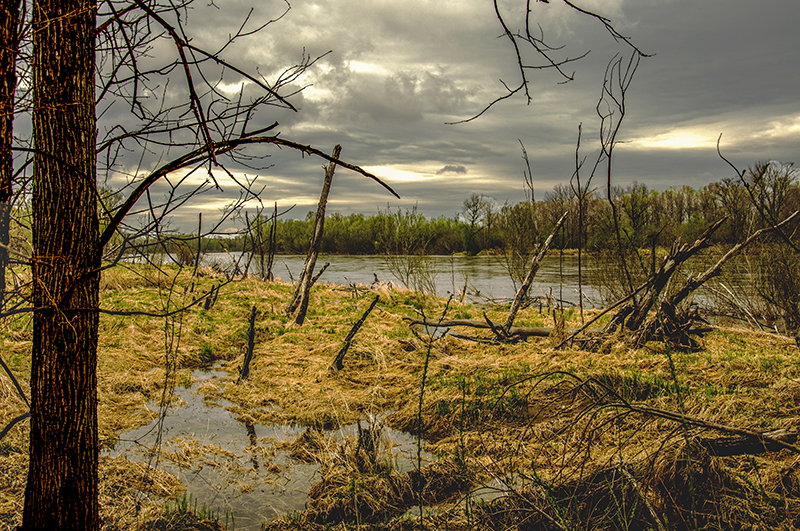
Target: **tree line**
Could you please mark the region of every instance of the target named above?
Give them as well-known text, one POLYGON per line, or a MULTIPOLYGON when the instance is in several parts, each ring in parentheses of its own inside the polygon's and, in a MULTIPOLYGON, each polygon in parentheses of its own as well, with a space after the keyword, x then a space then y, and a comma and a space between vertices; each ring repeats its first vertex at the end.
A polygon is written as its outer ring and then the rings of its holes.
MULTIPOLYGON (((388 208, 371 215, 357 213, 346 215, 335 213, 327 216, 320 251, 327 254, 422 254, 445 255, 460 253, 502 252, 510 249, 529 252, 550 233, 563 212, 569 213, 553 245, 565 249, 605 250, 618 246, 612 210, 605 192, 591 191, 581 201, 568 185, 558 184, 539 201, 499 204, 491 197, 474 194, 465 200, 461 211, 450 217, 426 218, 417 208, 392 210, 388 208), (583 211, 582 224, 579 215, 582 206, 583 211)), ((636 182, 624 187, 613 187, 611 195, 616 207, 625 244, 637 248, 668 246, 677 240, 692 241, 714 222, 725 216, 728 220, 713 236, 714 243, 736 245, 749 235, 800 208, 800 185, 796 168, 791 163, 759 162, 745 172, 744 179, 724 179, 696 189, 688 186, 672 187, 663 191, 648 188, 645 184, 636 182)), ((266 214, 258 215, 250 225, 250 231, 261 231, 262 241, 267 241, 274 222, 274 252, 278 254, 301 254, 306 253, 314 224, 314 213, 310 212, 304 220, 275 219, 266 214)), ((250 251, 252 235, 245 230, 233 237, 208 236, 200 239, 201 252, 250 251)), ((183 246, 193 255, 197 249, 197 235, 183 234, 169 239, 165 247, 171 251, 183 246)))

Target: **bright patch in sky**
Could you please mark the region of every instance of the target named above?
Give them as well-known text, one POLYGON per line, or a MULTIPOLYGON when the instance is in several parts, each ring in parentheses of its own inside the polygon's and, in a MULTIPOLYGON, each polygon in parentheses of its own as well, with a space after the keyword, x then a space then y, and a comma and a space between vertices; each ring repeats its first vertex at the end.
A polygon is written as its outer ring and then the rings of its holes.
POLYGON ((772 121, 763 133, 765 136, 774 137, 782 137, 795 135, 800 133, 800 115, 791 116, 784 119, 772 121))
POLYGON ((637 148, 658 149, 688 149, 707 148, 716 146, 716 142, 717 136, 708 132, 685 129, 687 130, 675 130, 671 132, 635 140, 627 143, 637 148))
POLYGON ((217 86, 217 90, 230 97, 237 94, 244 89, 244 87, 251 83, 250 81, 245 81, 244 80, 231 83, 220 82, 217 86))
POLYGON ((370 166, 365 168, 368 172, 372 173, 383 180, 398 182, 414 182, 427 181, 436 178, 430 173, 421 173, 418 171, 401 169, 401 168, 386 166, 370 166))
POLYGON ((358 61, 351 60, 348 64, 351 71, 358 73, 362 73, 382 75, 386 76, 392 73, 386 68, 380 65, 358 61))

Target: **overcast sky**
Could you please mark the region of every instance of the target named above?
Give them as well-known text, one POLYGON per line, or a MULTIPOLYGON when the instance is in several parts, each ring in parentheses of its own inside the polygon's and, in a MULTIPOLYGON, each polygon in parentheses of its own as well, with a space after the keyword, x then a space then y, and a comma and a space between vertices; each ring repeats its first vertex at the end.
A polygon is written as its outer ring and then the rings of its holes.
MULTIPOLYGON (((583 126, 583 154, 592 157, 600 125, 595 111, 607 62, 617 53, 630 54, 630 47, 614 41, 598 21, 576 13, 558 0, 531 4, 548 43, 564 47, 559 57, 589 55, 565 67, 576 79, 566 84, 552 71, 530 71, 532 102, 519 95, 501 102, 473 122, 447 125, 471 117, 505 91, 500 80, 514 87, 520 82, 513 46, 502 35, 491 0, 294 0, 284 18, 225 52, 225 59, 274 81, 281 70, 298 62, 304 52, 314 58, 329 51, 297 83, 309 86, 292 100, 300 112, 271 109, 257 118, 265 125, 276 119, 283 137, 330 152, 337 142, 343 146, 342 159, 366 168, 390 184, 403 199, 397 200, 372 181, 340 168, 335 177, 327 212, 372 214, 385 207, 417 208, 427 216, 455 216, 471 193, 491 195, 499 204, 525 199, 520 140, 528 151, 538 200, 556 184, 568 184, 575 167, 575 145, 579 123, 583 126)), ((651 57, 643 59, 627 93, 625 117, 615 155, 613 183, 624 186, 636 180, 658 190, 686 184, 696 188, 734 174, 715 152, 720 133, 723 153, 742 168, 764 159, 795 162, 800 152, 800 2, 791 0, 574 0, 576 4, 608 17, 617 29, 651 57)), ((267 146, 273 154, 265 171, 241 171, 264 185, 264 204, 298 205, 289 217, 301 218, 316 205, 323 175, 322 160, 267 146)), ((234 30, 252 7, 254 22, 279 16, 287 5, 278 0, 215 0, 215 6, 198 0, 185 26, 197 45, 212 48, 234 30)), ((237 193, 235 185, 222 182, 224 191, 205 195, 178 213, 177 224, 195 220, 199 209, 212 216, 237 193)), ((512 31, 523 28, 524 0, 502 0, 500 4, 512 31)), ((242 87, 246 98, 257 92, 230 71, 223 85, 233 98, 242 87)), ((599 194, 605 180, 596 178, 599 194)))

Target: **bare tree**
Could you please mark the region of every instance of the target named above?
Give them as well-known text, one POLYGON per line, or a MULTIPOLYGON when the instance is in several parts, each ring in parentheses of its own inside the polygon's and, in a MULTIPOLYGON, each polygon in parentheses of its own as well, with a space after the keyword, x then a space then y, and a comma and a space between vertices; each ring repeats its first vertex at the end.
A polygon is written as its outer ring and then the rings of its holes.
POLYGON ((582 129, 582 124, 579 124, 576 144, 575 157, 575 170, 570 181, 570 186, 574 195, 578 201, 578 227, 577 238, 578 260, 578 287, 579 307, 582 325, 584 321, 583 280, 583 250, 586 240, 586 215, 588 198, 591 192, 591 185, 594 175, 594 171, 583 184, 581 182, 580 171, 587 158, 581 158, 580 152, 582 129))
POLYGON ((487 230, 487 222, 491 224, 491 217, 493 213, 492 199, 485 196, 473 193, 469 198, 464 201, 462 210, 462 214, 468 226, 463 237, 465 250, 470 254, 477 254, 480 248, 478 235, 483 231, 487 230))
POLYGON ((0 309, 5 302, 6 272, 9 260, 10 225, 11 202, 13 190, 13 125, 15 94, 17 85, 16 70, 16 61, 19 47, 20 13, 21 0, 4 0, 0 6, 0 309))
POLYGON ((778 222, 790 212, 800 208, 800 187, 797 182, 798 172, 793 164, 773 161, 758 162, 747 170, 741 170, 721 154, 718 141, 718 155, 736 172, 737 180, 727 179, 725 187, 740 191, 739 199, 743 199, 750 208, 743 208, 753 223, 762 228, 773 228, 771 240, 762 242, 755 254, 759 270, 757 275, 752 275, 754 290, 766 304, 765 314, 783 321, 784 331, 796 334, 800 326, 800 296, 798 292, 798 275, 800 271, 800 246, 797 222, 783 226, 778 222))
MULTIPOLYGON (((622 250, 630 248, 621 236, 617 206, 612 198, 613 188, 611 183, 613 155, 621 125, 625 115, 625 97, 641 59, 648 56, 630 38, 620 33, 609 18, 583 8, 568 0, 562 0, 567 9, 599 23, 617 43, 627 50, 626 54, 617 53, 608 61, 602 84, 602 92, 595 109, 600 120, 599 135, 599 152, 584 184, 580 184, 580 170, 585 161, 580 159, 580 131, 576 153, 576 168, 571 181, 572 192, 578 200, 579 231, 583 230, 585 207, 589 196, 592 179, 601 169, 605 170, 607 196, 612 212, 613 224, 621 259, 620 265, 626 279, 626 287, 629 293, 634 289, 634 280, 622 250)), ((502 101, 521 94, 529 105, 533 101, 532 72, 546 70, 554 71, 563 84, 574 80, 576 72, 568 70, 573 64, 587 56, 589 52, 585 51, 572 55, 564 45, 556 45, 546 39, 541 25, 537 24, 535 18, 539 10, 557 8, 547 0, 524 0, 524 19, 512 21, 498 2, 494 0, 495 14, 501 26, 503 35, 512 45, 517 67, 518 81, 515 85, 501 81, 505 92, 487 104, 481 111, 461 122, 474 120, 502 101)), ((525 154, 528 170, 530 165, 525 154)))
MULTIPOLYGON (((291 301, 286 310, 286 314, 291 315, 296 309, 295 323, 301 326, 304 322, 309 302, 310 290, 315 281, 314 270, 321 246, 324 228, 325 214, 330 190, 335 170, 335 163, 331 162, 326 169, 323 185, 315 217, 314 227, 305 263, 295 292, 291 301)), ((338 144, 333 148, 333 158, 339 158, 342 148, 338 144)))
MULTIPOLYGON (((11 148, 29 158, 19 163, 20 188, 28 187, 27 167, 33 162, 33 203, 32 308, 22 299, 4 316, 32 309, 34 323, 31 369, 31 411, 30 462, 23 518, 23 529, 91 530, 100 528, 98 501, 97 360, 100 274, 141 238, 162 240, 169 216, 200 193, 219 188, 222 175, 239 187, 239 196, 204 234, 211 234, 247 201, 260 199, 254 179, 239 179, 228 168, 232 165, 257 169, 264 152, 246 153, 244 148, 269 144, 316 156, 385 184, 364 170, 305 144, 285 139, 274 133, 277 123, 265 126, 265 111, 277 107, 295 109, 288 99, 301 88, 294 83, 315 60, 304 55, 299 63, 271 80, 249 73, 225 60, 225 50, 237 39, 256 34, 274 21, 251 27, 248 18, 220 49, 208 51, 193 43, 182 26, 190 2, 147 0, 34 0, 30 16, 15 27, 19 2, 3 2, 2 44, 15 43, 15 35, 29 35, 32 40, 21 40, 18 50, 3 46, 2 138, 11 139, 7 115, 32 110, 33 147, 18 143, 11 148), (218 89, 226 75, 248 80, 262 92, 247 103, 242 93, 231 100, 218 89), (32 91, 9 110, 14 59, 32 91), (129 110, 125 118, 104 122, 104 115, 122 104, 129 110), (98 192, 97 181, 113 189, 114 202, 98 192), (174 52, 154 55, 149 51, 168 43, 174 52), (189 177, 205 174, 199 186, 189 177)), ((9 175, 13 175, 8 143, 1 143, 0 203, 8 204, 9 175)))

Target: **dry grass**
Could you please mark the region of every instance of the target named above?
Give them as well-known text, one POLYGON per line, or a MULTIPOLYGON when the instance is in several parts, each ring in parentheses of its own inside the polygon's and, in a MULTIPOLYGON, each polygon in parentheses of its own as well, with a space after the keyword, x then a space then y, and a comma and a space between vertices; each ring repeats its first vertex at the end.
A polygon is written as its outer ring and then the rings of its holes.
MULTIPOLYGON (((705 421, 761 432, 777 429, 800 430, 800 361, 794 339, 746 330, 718 329, 702 338, 703 351, 692 353, 673 352, 657 342, 632 350, 622 337, 609 339, 599 352, 550 349, 557 336, 509 345, 413 335, 402 319, 421 310, 433 321, 441 315, 446 302, 400 290, 382 290, 381 301, 357 335, 338 375, 327 372, 348 331, 375 295, 322 284, 314 288, 305 326, 297 327, 282 313, 293 289, 289 284, 245 279, 225 285, 209 311, 199 303, 175 318, 102 315, 99 371, 100 433, 109 444, 122 432, 145 424, 157 415, 157 404, 171 387, 189 382, 191 369, 214 364, 235 376, 243 359, 250 308, 257 306, 256 346, 248 380, 205 386, 200 390, 210 398, 230 400, 232 412, 244 422, 301 424, 310 428, 291 448, 295 459, 321 463, 324 471, 312 494, 308 513, 273 522, 271 529, 312 529, 338 521, 357 522, 365 528, 404 529, 420 524, 401 515, 425 490, 424 504, 437 506, 422 525, 449 529, 655 529, 654 514, 670 529, 800 529, 800 458, 788 451, 720 458, 698 449, 696 440, 720 436, 712 430, 681 428, 675 422, 607 406, 622 401, 676 412, 705 421), (427 375, 422 410, 422 435, 442 460, 415 474, 400 474, 377 463, 367 467, 353 444, 327 441, 320 432, 388 411, 387 424, 416 434, 423 371, 427 375), (489 503, 466 502, 468 489, 513 476, 501 496, 489 503)), ((158 313, 186 306, 225 280, 209 270, 196 280, 167 267, 162 273, 137 266, 104 274, 102 307, 158 313)), ((172 479, 126 460, 103 460, 103 515, 121 529, 134 529, 162 513, 155 502, 181 492, 172 479), (140 513, 123 511, 139 493, 140 513)), ((27 423, 21 423, 0 444, 0 531, 18 523, 26 471, 27 423)), ((4 324, 3 355, 28 391, 30 323, 22 319, 4 324)), ((0 375, 0 422, 6 422, 26 409, 4 376, 0 375)), ((215 452, 188 439, 166 457, 189 464, 215 452)), ((553 314, 529 307, 518 314, 518 326, 553 326, 553 314)), ((447 318, 480 319, 483 309, 451 302, 447 318)), ((563 327, 579 327, 579 315, 567 311, 563 327)), ((506 308, 488 309, 489 318, 502 321, 506 308)))

